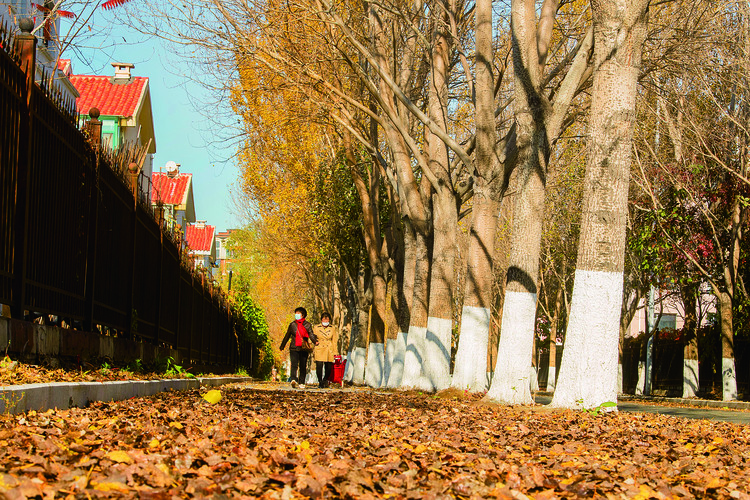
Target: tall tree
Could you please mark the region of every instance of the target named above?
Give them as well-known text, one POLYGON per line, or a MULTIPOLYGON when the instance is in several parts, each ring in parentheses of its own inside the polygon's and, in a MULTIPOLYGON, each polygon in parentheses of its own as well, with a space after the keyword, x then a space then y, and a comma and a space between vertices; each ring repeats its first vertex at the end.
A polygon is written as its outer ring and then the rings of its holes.
POLYGON ((573 408, 582 406, 588 408, 617 400, 617 379, 619 324, 623 285, 623 275, 628 192, 637 87, 643 45, 646 34, 649 0, 591 0, 594 37, 594 70, 591 108, 589 118, 589 151, 584 185, 582 223, 571 308, 559 380, 552 402, 553 406, 573 408))

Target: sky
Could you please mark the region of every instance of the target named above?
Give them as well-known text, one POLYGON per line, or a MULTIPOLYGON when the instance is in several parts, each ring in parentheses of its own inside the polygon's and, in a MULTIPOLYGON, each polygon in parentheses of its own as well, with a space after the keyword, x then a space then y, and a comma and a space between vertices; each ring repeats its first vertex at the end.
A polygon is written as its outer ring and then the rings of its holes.
POLYGON ((200 111, 201 103, 207 99, 206 90, 202 87, 179 74, 179 59, 164 41, 147 38, 126 27, 118 26, 113 28, 106 41, 99 42, 99 47, 87 47, 65 52, 61 57, 72 59, 73 73, 106 75, 115 74, 110 62, 134 63, 131 75, 148 77, 155 130, 156 148, 153 165, 154 171, 159 171, 169 160, 181 164, 180 171, 193 174, 193 191, 197 220, 205 220, 219 231, 239 227, 241 223, 232 206, 230 191, 238 176, 237 164, 231 159, 235 149, 233 145, 214 142, 210 140, 217 135, 209 132, 217 126, 200 111))

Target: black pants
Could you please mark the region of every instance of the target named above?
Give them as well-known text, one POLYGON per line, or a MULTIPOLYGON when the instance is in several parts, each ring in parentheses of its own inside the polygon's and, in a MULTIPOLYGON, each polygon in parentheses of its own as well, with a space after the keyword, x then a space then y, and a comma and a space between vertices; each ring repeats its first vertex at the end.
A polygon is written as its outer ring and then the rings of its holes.
POLYGON ((291 372, 290 376, 291 380, 295 380, 300 384, 304 385, 307 371, 307 364, 309 352, 302 350, 290 350, 291 372), (299 374, 297 373, 299 368, 299 374))
POLYGON ((316 361, 316 372, 320 386, 323 387, 327 385, 331 377, 332 372, 333 368, 333 362, 326 362, 316 361), (323 376, 323 371, 325 367, 325 376, 323 376))

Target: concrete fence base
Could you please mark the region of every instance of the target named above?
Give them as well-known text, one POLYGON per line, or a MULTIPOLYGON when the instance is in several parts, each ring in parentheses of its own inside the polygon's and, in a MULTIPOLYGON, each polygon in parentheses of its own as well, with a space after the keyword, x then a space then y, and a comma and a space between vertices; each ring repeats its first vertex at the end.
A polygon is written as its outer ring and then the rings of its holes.
POLYGON ((179 351, 165 346, 159 346, 149 343, 132 340, 126 338, 103 335, 98 332, 87 332, 33 323, 16 319, 0 317, 0 358, 7 352, 25 363, 45 364, 54 368, 63 363, 94 363, 105 359, 118 364, 126 364, 139 359, 145 364, 170 358, 176 363, 184 366, 188 365, 196 371, 207 373, 227 373, 232 371, 232 367, 215 365, 184 359, 179 351))
POLYGON ((45 411, 52 408, 59 409, 68 409, 74 407, 86 407, 90 402, 99 401, 109 402, 148 396, 164 391, 173 390, 179 391, 197 389, 202 386, 215 387, 227 384, 252 381, 251 377, 200 377, 189 379, 168 379, 145 381, 78 382, 46 383, 29 384, 0 387, 0 414, 19 414, 30 410, 45 411))

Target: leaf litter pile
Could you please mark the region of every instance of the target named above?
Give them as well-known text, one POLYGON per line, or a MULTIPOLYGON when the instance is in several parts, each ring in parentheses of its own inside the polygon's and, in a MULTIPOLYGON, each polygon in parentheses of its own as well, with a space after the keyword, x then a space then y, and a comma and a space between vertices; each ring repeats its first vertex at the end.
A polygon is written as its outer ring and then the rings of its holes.
POLYGON ((87 498, 106 497, 183 498, 188 497, 243 498, 535 498, 540 499, 586 497, 631 498, 749 498, 750 470, 747 426, 648 414, 609 413, 605 414, 487 405, 473 399, 404 393, 269 390, 238 385, 202 395, 199 391, 165 393, 113 403, 94 403, 87 408, 0 416, 0 498, 87 498))

